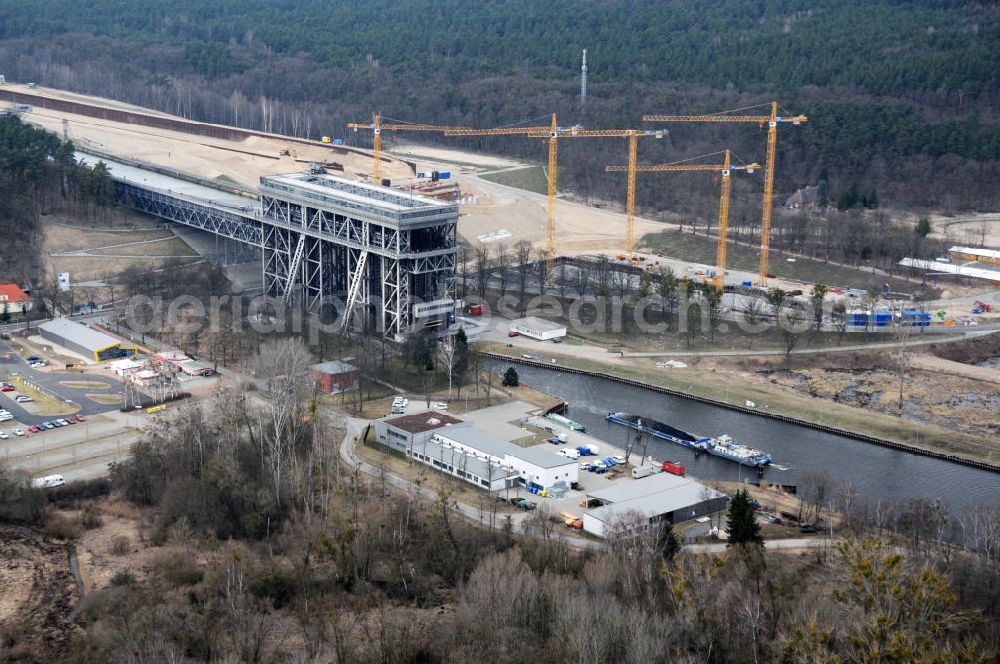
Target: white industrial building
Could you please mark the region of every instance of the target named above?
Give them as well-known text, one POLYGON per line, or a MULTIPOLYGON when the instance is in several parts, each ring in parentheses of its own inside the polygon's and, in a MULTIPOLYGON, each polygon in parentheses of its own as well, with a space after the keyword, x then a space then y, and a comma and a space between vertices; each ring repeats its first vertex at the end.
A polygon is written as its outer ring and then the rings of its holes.
POLYGON ((564 338, 567 334, 567 330, 566 326, 543 319, 535 317, 527 317, 511 321, 510 326, 510 331, 531 338, 544 341, 564 338))
POLYGON ((719 511, 725 508, 728 499, 726 495, 694 480, 664 472, 641 479, 616 483, 608 488, 588 493, 588 504, 595 506, 583 513, 583 530, 600 537, 606 537, 609 531, 625 519, 652 525, 663 521, 678 523, 719 511))
POLYGON ((578 467, 576 462, 538 447, 524 448, 496 437, 448 414, 429 411, 428 412, 383 419, 375 422, 375 433, 377 442, 448 474, 493 491, 521 484, 533 483, 543 488, 549 488, 557 482, 571 483, 578 480, 578 467))

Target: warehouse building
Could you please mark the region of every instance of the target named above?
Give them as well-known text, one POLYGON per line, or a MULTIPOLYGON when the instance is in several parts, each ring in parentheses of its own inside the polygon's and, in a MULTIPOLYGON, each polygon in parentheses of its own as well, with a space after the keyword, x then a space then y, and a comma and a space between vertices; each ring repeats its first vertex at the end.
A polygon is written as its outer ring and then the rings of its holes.
POLYGON ((576 462, 540 448, 524 448, 498 438, 448 414, 428 411, 428 412, 383 419, 375 422, 376 441, 408 456, 491 491, 528 483, 547 489, 559 481, 569 484, 578 480, 578 467, 576 462))
POLYGON ((567 335, 567 328, 563 325, 539 318, 535 317, 527 317, 511 321, 510 326, 510 331, 527 337, 543 341, 561 339, 567 335))
POLYGON ((652 525, 665 521, 676 524, 725 509, 728 499, 726 495, 691 479, 664 472, 634 481, 619 482, 608 488, 588 493, 588 504, 594 506, 584 513, 583 524, 584 530, 600 537, 606 537, 609 531, 625 519, 652 525))
POLYGON ((359 373, 356 367, 343 361, 327 361, 312 366, 311 371, 314 383, 317 390, 326 394, 337 394, 358 389, 359 383, 359 373))
POLYGON ((43 339, 95 362, 101 362, 134 356, 138 350, 134 347, 125 345, 123 341, 99 331, 65 318, 60 318, 41 324, 38 328, 43 339))

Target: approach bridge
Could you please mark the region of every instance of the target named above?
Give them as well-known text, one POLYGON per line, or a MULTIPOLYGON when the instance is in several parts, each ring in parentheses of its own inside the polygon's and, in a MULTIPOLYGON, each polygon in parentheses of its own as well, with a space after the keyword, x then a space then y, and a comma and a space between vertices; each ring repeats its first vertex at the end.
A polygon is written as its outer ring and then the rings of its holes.
POLYGON ((343 322, 353 321, 366 329, 376 329, 393 338, 422 328, 444 326, 456 307, 454 298, 458 209, 456 204, 317 172, 261 177, 257 191, 212 182, 193 176, 122 159, 79 153, 80 158, 87 163, 105 162, 114 181, 116 203, 141 212, 252 246, 260 252, 264 294, 316 310, 326 304, 337 306, 343 322))

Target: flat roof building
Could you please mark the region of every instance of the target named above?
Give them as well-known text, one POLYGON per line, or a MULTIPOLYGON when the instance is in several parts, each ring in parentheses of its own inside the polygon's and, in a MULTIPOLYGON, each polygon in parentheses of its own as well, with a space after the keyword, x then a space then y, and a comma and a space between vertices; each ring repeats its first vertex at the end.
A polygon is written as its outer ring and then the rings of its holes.
POLYGON ((511 321, 510 326, 510 331, 519 333, 524 336, 540 340, 550 340, 562 338, 567 335, 567 330, 566 326, 540 318, 534 317, 526 317, 511 321))
POLYGON ((59 318, 39 325, 39 330, 43 339, 74 352, 78 353, 89 360, 96 362, 101 362, 133 356, 137 350, 134 346, 128 346, 121 340, 77 322, 64 318, 59 318))
POLYGON ((588 493, 588 502, 599 504, 584 513, 583 524, 586 531, 601 537, 606 537, 609 531, 624 520, 633 519, 635 523, 643 523, 650 526, 663 521, 678 523, 719 511, 724 508, 728 500, 726 495, 694 480, 664 472, 637 480, 619 482, 607 488, 588 493))
POLYGON ((538 447, 522 447, 496 437, 446 413, 428 411, 423 413, 387 418, 375 422, 376 441, 449 474, 460 477, 483 488, 494 490, 518 484, 532 484, 542 488, 548 488, 561 481, 568 485, 578 479, 578 466, 576 462, 538 447), (475 473, 473 478, 468 477, 474 466, 487 474, 475 473))

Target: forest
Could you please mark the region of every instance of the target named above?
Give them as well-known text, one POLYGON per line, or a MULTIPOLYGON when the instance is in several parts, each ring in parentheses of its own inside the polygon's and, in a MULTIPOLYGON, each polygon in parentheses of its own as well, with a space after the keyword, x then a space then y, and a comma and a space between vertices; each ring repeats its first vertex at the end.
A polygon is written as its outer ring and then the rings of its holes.
POLYGON ((112 184, 104 165, 99 163, 93 168, 76 163, 73 144, 44 131, 23 123, 14 115, 0 116, 0 234, 5 240, 0 246, 0 264, 4 269, 4 277, 20 284, 24 287, 41 286, 42 280, 54 281, 54 275, 44 275, 42 261, 42 240, 41 217, 56 211, 70 211, 80 220, 89 220, 100 214, 105 214, 114 200, 112 184))
MULTIPOLYGON (((10 80, 29 81, 122 99, 194 118, 308 136, 333 135, 364 145, 371 137, 344 133, 345 122, 365 120, 374 112, 403 120, 481 126, 511 124, 558 112, 562 123, 601 127, 642 126, 642 113, 709 113, 779 100, 784 113, 806 113, 810 122, 783 132, 779 145, 778 191, 789 193, 827 173, 833 201, 856 180, 863 190, 878 189, 883 206, 986 210, 1000 203, 993 183, 1000 174, 1000 128, 997 123, 1000 58, 1000 22, 990 5, 942 0, 914 3, 890 0, 813 3, 800 0, 731 0, 659 2, 627 1, 469 3, 450 0, 433 2, 377 0, 363 4, 317 0, 245 1, 154 0, 141 5, 114 0, 92 0, 84 13, 66 0, 31 7, 12 0, 0 0, 0 68, 10 80), (589 94, 585 107, 578 100, 581 49, 589 53, 589 94)), ((746 161, 763 159, 764 132, 761 128, 673 125, 667 140, 641 148, 643 161, 660 162, 730 147, 746 161)), ((624 148, 615 142, 568 141, 561 150, 565 187, 604 200, 622 199, 622 178, 603 174, 603 164, 622 163, 624 148)), ((711 182, 672 180, 668 184, 640 178, 640 204, 645 210, 671 209, 689 213, 711 198, 711 182)), ((527 139, 466 141, 463 145, 524 157, 539 158, 542 148, 527 139)))

